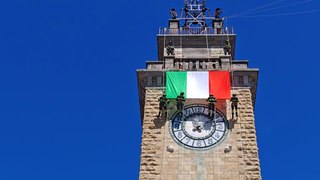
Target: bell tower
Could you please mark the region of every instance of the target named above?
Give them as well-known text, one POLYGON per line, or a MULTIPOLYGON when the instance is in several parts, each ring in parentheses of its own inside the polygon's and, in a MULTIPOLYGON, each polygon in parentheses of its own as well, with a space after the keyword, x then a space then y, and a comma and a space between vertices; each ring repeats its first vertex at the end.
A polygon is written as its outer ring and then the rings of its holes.
POLYGON ((158 54, 158 60, 146 62, 146 69, 137 69, 139 99, 141 116, 142 134, 140 171, 139 180, 231 180, 261 179, 260 164, 258 154, 254 113, 259 70, 255 68, 249 68, 249 60, 235 60, 236 35, 233 29, 225 26, 221 8, 216 8, 213 14, 207 6, 205 0, 185 0, 185 5, 179 13, 175 8, 170 9, 171 18, 168 22, 168 27, 160 28, 157 36, 158 54), (182 108, 178 105, 180 101, 177 97, 182 91, 186 100, 182 102, 182 108), (214 108, 208 102, 209 95, 215 96, 214 108), (165 103, 160 103, 161 97, 165 97, 165 103))

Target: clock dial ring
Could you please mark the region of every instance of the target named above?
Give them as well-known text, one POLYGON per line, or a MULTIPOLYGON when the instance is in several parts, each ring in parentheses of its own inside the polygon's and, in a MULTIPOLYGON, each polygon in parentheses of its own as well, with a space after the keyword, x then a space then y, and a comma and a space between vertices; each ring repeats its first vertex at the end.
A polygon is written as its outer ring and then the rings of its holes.
POLYGON ((170 133, 173 139, 180 145, 184 147, 189 149, 200 150, 205 150, 216 146, 222 142, 226 137, 228 133, 228 129, 229 125, 225 117, 221 111, 216 110, 214 117, 216 118, 211 118, 209 115, 209 111, 208 106, 204 105, 195 104, 186 106, 182 112, 182 118, 180 112, 174 113, 169 124, 170 133))

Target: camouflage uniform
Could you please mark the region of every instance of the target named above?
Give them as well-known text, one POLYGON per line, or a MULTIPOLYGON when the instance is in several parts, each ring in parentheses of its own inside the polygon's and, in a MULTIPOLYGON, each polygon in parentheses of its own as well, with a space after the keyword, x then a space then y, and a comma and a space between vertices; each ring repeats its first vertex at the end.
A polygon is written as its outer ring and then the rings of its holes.
POLYGON ((177 19, 177 14, 175 9, 173 7, 170 11, 170 12, 172 19, 177 19))
POLYGON ((216 98, 212 95, 210 95, 208 99, 205 101, 209 102, 208 106, 210 111, 210 117, 214 116, 213 115, 214 110, 215 112, 215 103, 217 102, 216 98))
POLYGON ((169 102, 169 101, 166 97, 166 95, 161 96, 158 100, 159 102, 159 112, 158 116, 159 118, 163 110, 165 110, 165 114, 167 115, 167 106, 169 102))
POLYGON ((231 48, 229 40, 226 40, 225 43, 223 50, 224 48, 224 54, 227 55, 231 55, 231 48))
POLYGON ((176 102, 177 110, 180 111, 182 111, 184 107, 184 100, 185 102, 184 94, 182 91, 178 97, 177 95, 176 102))
POLYGON ((222 14, 222 9, 220 8, 216 8, 215 13, 214 15, 216 19, 219 19, 221 14, 222 14))
POLYGON ((232 114, 232 118, 234 118, 234 112, 236 115, 237 118, 238 116, 238 103, 239 101, 235 94, 234 93, 231 99, 231 104, 232 114))
POLYGON ((173 46, 172 45, 172 41, 169 41, 169 44, 166 49, 167 50, 167 54, 168 56, 171 55, 175 55, 175 50, 173 46))

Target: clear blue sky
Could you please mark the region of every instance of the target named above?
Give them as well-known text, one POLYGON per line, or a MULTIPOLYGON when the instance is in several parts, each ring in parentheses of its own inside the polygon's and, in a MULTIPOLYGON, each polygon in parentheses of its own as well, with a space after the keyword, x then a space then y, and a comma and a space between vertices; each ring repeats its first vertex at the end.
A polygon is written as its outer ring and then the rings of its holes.
MULTIPOLYGON (((124 0, 120 1, 100 0, 9 0, 0 2, 0 180, 7 180, 68 180, 72 179, 81 180, 131 180, 138 179, 141 135, 136 73, 136 69, 145 67, 145 60, 157 60, 156 43, 156 35, 160 26, 167 26, 168 10, 172 7, 179 9, 183 6, 183 0, 124 0)), ((256 108, 256 122, 263 178, 267 180, 313 180, 320 179, 319 106, 319 51, 320 13, 298 15, 228 19, 228 25, 235 27, 237 35, 236 59, 250 59, 250 66, 260 68, 260 75, 256 108)), ((208 8, 222 7, 226 16, 261 6, 275 1, 208 0, 208 8)), ((320 9, 320 1, 314 1, 300 6, 273 10, 272 14, 320 9)))

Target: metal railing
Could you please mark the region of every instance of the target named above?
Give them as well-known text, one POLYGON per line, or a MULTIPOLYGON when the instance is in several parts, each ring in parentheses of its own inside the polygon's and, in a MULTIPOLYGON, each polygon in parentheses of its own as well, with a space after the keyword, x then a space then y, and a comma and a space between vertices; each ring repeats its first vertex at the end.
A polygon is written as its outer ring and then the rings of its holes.
POLYGON ((222 28, 220 29, 208 27, 204 28, 200 27, 191 27, 193 28, 187 27, 189 28, 179 28, 175 29, 165 28, 160 28, 159 31, 159 35, 176 35, 174 34, 183 35, 208 35, 225 34, 234 34, 234 30, 232 26, 232 28, 222 28))

